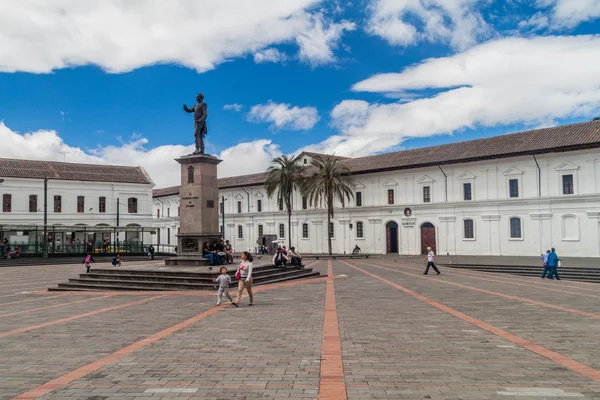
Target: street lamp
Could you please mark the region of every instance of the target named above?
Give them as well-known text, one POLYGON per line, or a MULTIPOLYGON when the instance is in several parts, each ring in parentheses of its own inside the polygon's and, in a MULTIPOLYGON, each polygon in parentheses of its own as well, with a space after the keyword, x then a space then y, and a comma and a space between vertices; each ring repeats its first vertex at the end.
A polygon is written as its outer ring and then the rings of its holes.
POLYGON ((223 196, 221 196, 221 202, 222 220, 222 236, 224 240, 225 238, 225 209, 224 205, 226 200, 228 199, 223 196))

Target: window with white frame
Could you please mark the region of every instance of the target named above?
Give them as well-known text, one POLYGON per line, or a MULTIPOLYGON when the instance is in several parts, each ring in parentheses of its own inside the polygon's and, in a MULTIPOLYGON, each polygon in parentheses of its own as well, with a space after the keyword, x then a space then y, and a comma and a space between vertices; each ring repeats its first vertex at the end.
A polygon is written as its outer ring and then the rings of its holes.
POLYGON ((463 184, 463 200, 467 201, 471 201, 472 199, 472 183, 468 182, 464 183, 463 184))
POLYGON ((307 196, 302 196, 302 209, 305 210, 308 208, 308 200, 307 196))
POLYGON ((284 207, 283 199, 279 199, 278 201, 278 205, 279 211, 283 211, 284 207))
POLYGON ((473 219, 464 219, 463 222, 463 238, 468 240, 473 239, 474 239, 474 223, 473 219))
POLYGON ((308 223, 303 223, 302 226, 302 238, 304 239, 308 239, 309 237, 309 227, 308 223))
POLYGON ((358 191, 359 192, 356 192, 355 200, 356 204, 356 207, 362 207, 363 203, 362 202, 362 192, 358 191))
POLYGON ((431 201, 431 186, 423 186, 423 203, 430 203, 431 201))
POLYGON ((512 198, 518 198, 519 196, 519 182, 518 178, 512 178, 508 180, 509 186, 509 197, 512 198))
POLYGON ((364 238, 364 226, 363 222, 359 221, 356 224, 356 237, 359 238, 364 238))
POLYGON ((239 201, 237 203, 237 213, 242 213, 242 203, 243 202, 239 201))
POLYGON ((335 236, 335 231, 334 224, 335 223, 331 222, 329 224, 329 237, 334 238, 335 236))
POLYGON ((562 191, 564 195, 570 195, 574 194, 574 178, 573 174, 566 174, 562 175, 562 191))
POLYGON ((285 238, 285 225, 283 224, 279 224, 279 238, 285 238))
POLYGON ((522 239, 522 222, 521 218, 517 217, 513 217, 509 219, 510 227, 510 238, 513 239, 522 239))
POLYGON ((387 204, 390 205, 394 205, 395 203, 394 189, 388 189, 387 192, 387 204))
POLYGON ((243 227, 242 225, 238 225, 238 239, 243 239, 243 227))
POLYGON ((261 237, 262 237, 264 232, 263 231, 263 225, 258 225, 258 236, 261 237))
POLYGON ((262 199, 257 199, 257 212, 262 212, 262 199))

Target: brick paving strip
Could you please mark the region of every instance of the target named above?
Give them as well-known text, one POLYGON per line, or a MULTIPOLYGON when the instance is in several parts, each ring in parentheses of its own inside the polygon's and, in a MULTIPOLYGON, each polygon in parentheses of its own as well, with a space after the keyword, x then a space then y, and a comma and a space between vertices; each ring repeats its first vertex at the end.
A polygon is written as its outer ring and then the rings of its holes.
MULTIPOLYGON (((228 303, 212 308, 182 322, 165 329, 117 351, 72 371, 13 398, 12 400, 28 400, 37 398, 46 395, 75 381, 109 364, 148 346, 153 343, 185 328, 230 306, 228 303)), ((9 332, 20 333, 25 331, 72 320, 78 318, 128 306, 166 296, 168 295, 161 295, 121 305, 74 316, 31 327, 24 328, 9 332)), ((299 285, 309 283, 321 282, 330 278, 329 276, 324 278, 310 279, 304 279, 258 287, 253 292, 259 292, 267 290, 299 285)), ((309 268, 320 261, 316 261, 308 265, 309 268)), ((344 400, 345 398, 341 398, 337 397, 336 400, 344 400)), ((0 334, 0 338, 8 335, 4 334, 0 334)), ((214 296, 214 293, 209 294, 214 296)))
MULTIPOLYGON (((511 285, 534 288, 563 293, 595 298, 600 298, 600 295, 596 295, 587 293, 574 292, 562 289, 558 289, 536 284, 528 284, 520 283, 503 278, 499 278, 496 276, 488 278, 477 276, 477 273, 471 274, 465 274, 461 270, 459 274, 455 269, 450 272, 446 272, 444 273, 450 276, 459 276, 496 283, 506 283, 511 285)), ((404 266, 407 268, 414 270, 422 270, 422 267, 412 266, 404 266)), ((398 264, 383 263, 382 261, 381 265, 396 266, 398 264)), ((373 264, 358 261, 359 263, 372 266, 376 266, 373 264)), ((593 289, 579 288, 575 289, 589 290, 593 289)), ((400 272, 400 270, 396 270, 394 271, 400 272)), ((419 277, 421 275, 413 275, 419 277)), ((494 274, 498 276, 498 273, 494 274)))
MULTIPOLYGON (((0 303, 0 307, 7 305, 16 304, 22 303, 35 301, 44 300, 57 297, 65 296, 69 293, 63 293, 61 294, 43 297, 40 297, 26 300, 16 301, 4 303, 0 303)), ((47 294, 47 292, 44 293, 47 294)))
MULTIPOLYGON (((432 280, 441 283, 484 293, 506 298, 550 308, 575 314, 597 319, 600 319, 600 314, 592 313, 576 309, 564 307, 547 303, 546 303, 531 299, 519 297, 502 293, 460 284, 427 277, 422 277, 423 279, 432 280)), ((381 269, 406 275, 421 278, 421 275, 419 275, 394 269, 383 267, 362 262, 360 263, 368 266, 381 269)), ((578 294, 574 292, 569 292, 573 294, 578 294)))
POLYGON ((571 370, 595 381, 600 382, 600 371, 556 352, 550 350, 540 345, 515 335, 509 332, 499 328, 440 303, 404 287, 396 283, 344 261, 340 262, 369 276, 383 282, 412 296, 423 302, 462 320, 473 325, 520 346, 530 351, 555 362, 571 370))
MULTIPOLYGON (((97 300, 115 296, 113 295, 105 295, 101 296, 97 296, 81 300, 74 301, 63 303, 47 306, 31 309, 5 314, 0 314, 0 318, 4 318, 6 317, 24 314, 28 313, 47 309, 60 307, 72 304, 80 303, 97 300)), ((57 295, 52 297, 58 297, 57 295)))
MULTIPOLYGON (((0 333, 0 338, 2 338, 29 331, 43 328, 49 326, 55 325, 98 314, 135 305, 139 304, 167 296, 168 295, 160 295, 148 298, 135 301, 124 304, 101 309, 88 312, 44 323, 38 325, 34 325, 22 328, 16 329, 11 331, 0 333)), ((112 295, 108 295, 110 296, 105 297, 112 297, 112 295)))
POLYGON ((326 285, 325 311, 323 329, 322 355, 321 360, 319 400, 347 400, 347 395, 344 377, 339 326, 334 287, 334 283, 332 262, 328 261, 328 273, 326 285))

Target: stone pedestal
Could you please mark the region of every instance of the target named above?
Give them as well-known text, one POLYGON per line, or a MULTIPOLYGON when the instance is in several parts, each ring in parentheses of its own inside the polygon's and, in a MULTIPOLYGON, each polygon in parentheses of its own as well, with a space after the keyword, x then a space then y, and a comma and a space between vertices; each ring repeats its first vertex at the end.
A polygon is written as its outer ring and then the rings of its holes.
POLYGON ((219 194, 217 184, 217 165, 222 161, 212 156, 204 154, 190 154, 176 160, 181 166, 180 211, 180 231, 178 235, 178 257, 165 260, 165 265, 174 265, 195 266, 208 265, 208 260, 202 257, 202 251, 204 240, 210 243, 220 239, 221 235, 219 228, 219 194))

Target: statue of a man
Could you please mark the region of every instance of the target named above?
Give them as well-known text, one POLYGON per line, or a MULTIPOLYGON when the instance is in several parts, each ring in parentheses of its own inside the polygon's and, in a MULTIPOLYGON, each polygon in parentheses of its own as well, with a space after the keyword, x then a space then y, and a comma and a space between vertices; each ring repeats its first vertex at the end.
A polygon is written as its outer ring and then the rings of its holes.
POLYGON ((199 93, 196 98, 198 103, 191 109, 184 104, 183 109, 188 113, 194 113, 195 132, 194 132, 196 149, 193 154, 204 154, 204 137, 207 133, 207 129, 206 120, 208 115, 207 110, 207 104, 203 102, 205 96, 201 93, 199 93))

